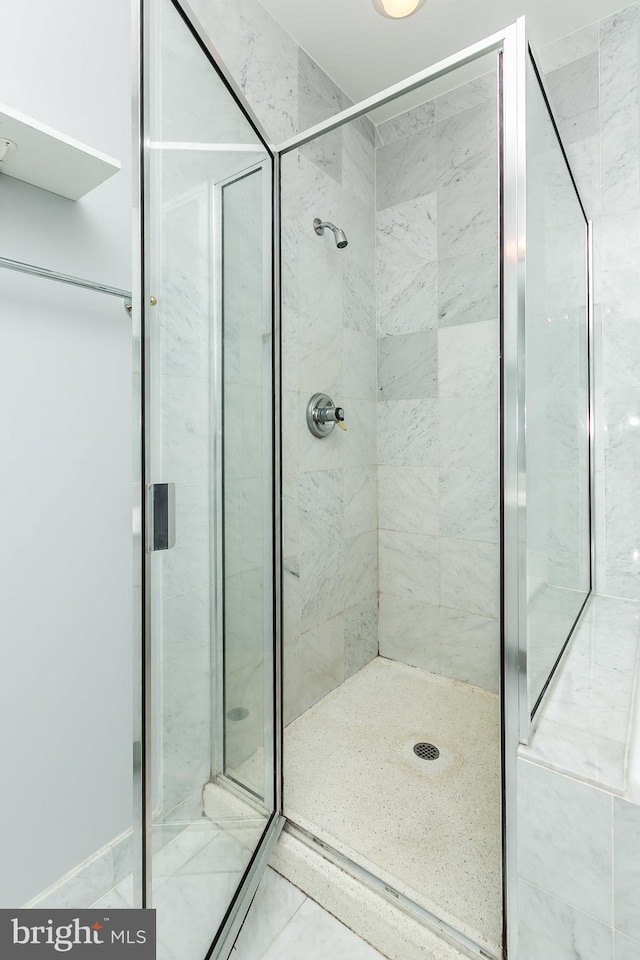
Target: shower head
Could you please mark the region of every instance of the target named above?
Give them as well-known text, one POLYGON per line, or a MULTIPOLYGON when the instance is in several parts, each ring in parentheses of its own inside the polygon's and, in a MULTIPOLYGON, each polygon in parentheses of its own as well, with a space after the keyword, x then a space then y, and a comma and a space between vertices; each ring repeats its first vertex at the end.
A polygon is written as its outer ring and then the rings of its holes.
POLYGON ((329 229, 333 232, 336 244, 339 249, 345 248, 348 244, 347 238, 344 232, 333 224, 329 222, 322 222, 319 218, 315 218, 313 224, 315 232, 319 235, 323 235, 325 227, 329 229))

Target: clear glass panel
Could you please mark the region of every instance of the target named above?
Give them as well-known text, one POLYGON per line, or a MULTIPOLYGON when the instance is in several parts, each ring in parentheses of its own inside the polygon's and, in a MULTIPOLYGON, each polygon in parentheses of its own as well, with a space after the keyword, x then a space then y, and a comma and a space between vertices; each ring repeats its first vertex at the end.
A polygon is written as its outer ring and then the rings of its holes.
POLYGON ((262 268, 270 247, 269 210, 262 207, 269 199, 268 182, 271 167, 258 166, 221 186, 223 383, 224 545, 225 728, 224 769, 227 775, 250 790, 258 798, 272 807, 273 778, 269 772, 273 768, 271 700, 264 684, 271 679, 272 596, 271 591, 271 447, 263 441, 269 437, 272 412, 271 393, 271 313, 266 271, 262 268))
POLYGON ((588 397, 587 226, 534 69, 529 62, 527 129, 527 232, 526 391, 528 670, 530 710, 536 705, 591 587, 588 397))
POLYGON ((284 809, 290 818, 497 956, 502 932, 499 705, 498 316, 498 160, 495 54, 488 65, 474 64, 475 76, 458 72, 376 113, 377 127, 366 117, 344 125, 282 158, 284 624, 284 809), (319 440, 306 427, 309 397, 322 390, 344 409, 346 427, 319 440), (417 741, 432 741, 441 753, 435 762, 419 758, 413 749, 417 741), (348 245, 328 227, 318 237, 313 219, 330 222, 345 233, 348 245))
POLYGON ((271 246, 272 163, 267 151, 170 0, 150 5, 147 106, 146 291, 158 304, 146 306, 148 481, 176 483, 176 543, 171 549, 150 554, 147 570, 152 638, 153 861, 150 865, 159 939, 175 957, 202 960, 238 888, 273 808, 273 626, 271 506, 272 439, 271 246))

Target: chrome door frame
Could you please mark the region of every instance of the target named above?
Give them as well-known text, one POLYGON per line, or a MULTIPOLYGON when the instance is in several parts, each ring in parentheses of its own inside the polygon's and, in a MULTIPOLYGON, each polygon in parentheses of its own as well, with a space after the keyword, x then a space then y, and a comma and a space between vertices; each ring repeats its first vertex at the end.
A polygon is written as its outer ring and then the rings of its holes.
MULTIPOLYGON (((151 581, 146 531, 147 525, 142 494, 150 479, 150 438, 145 414, 152 410, 151 384, 145 374, 149 329, 146 314, 150 292, 145 251, 147 212, 150 208, 149 184, 145 174, 148 148, 145 127, 150 108, 149 66, 146 55, 150 47, 148 7, 153 0, 135 0, 132 6, 133 34, 133 59, 134 172, 139 188, 134 200, 133 297, 134 330, 138 319, 141 381, 134 391, 134 406, 139 418, 138 490, 134 494, 134 515, 140 516, 140 536, 133 541, 136 555, 134 566, 140 570, 141 582, 139 601, 135 607, 141 611, 141 622, 136 625, 134 640, 135 667, 134 672, 135 695, 133 740, 134 748, 134 893, 136 906, 147 907, 151 905, 152 821, 152 685, 151 581)), ((273 661, 275 666, 273 719, 272 723, 275 795, 275 806, 236 893, 206 955, 206 960, 224 960, 230 952, 284 824, 281 813, 282 779, 281 750, 281 645, 280 640, 281 562, 280 511, 278 506, 274 510, 273 533, 274 607, 273 661)), ((170 1, 262 142, 272 162, 272 292, 271 297, 273 346, 273 424, 279 424, 280 364, 279 278, 280 274, 279 229, 279 163, 266 133, 210 41, 205 30, 187 2, 170 1)), ((280 445, 278 431, 274 430, 272 483, 274 503, 280 505, 280 445)))

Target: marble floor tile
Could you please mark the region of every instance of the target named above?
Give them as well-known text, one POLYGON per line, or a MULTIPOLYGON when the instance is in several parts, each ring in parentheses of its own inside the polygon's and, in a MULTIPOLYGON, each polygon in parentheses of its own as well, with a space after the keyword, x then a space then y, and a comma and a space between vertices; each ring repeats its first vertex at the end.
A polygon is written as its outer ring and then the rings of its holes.
POLYGON ((235 945, 238 960, 261 960, 264 954, 289 922, 305 901, 305 894, 270 868, 267 868, 235 945))
POLYGON ((102 910, 103 909, 129 909, 130 905, 125 901, 115 889, 112 889, 94 903, 90 907, 102 910))
POLYGON ((307 960, 325 960, 329 957, 347 957, 351 960, 384 960, 382 955, 337 920, 328 914, 312 901, 307 899, 278 936, 263 956, 263 960, 299 960, 303 957, 307 960))

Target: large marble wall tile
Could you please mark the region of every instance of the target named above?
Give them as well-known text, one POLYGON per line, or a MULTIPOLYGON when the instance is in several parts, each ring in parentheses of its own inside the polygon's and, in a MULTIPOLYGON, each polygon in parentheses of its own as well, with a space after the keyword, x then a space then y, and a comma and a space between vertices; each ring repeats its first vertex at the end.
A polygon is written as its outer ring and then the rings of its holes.
POLYGON ((599 95, 598 80, 599 76, 598 57, 595 52, 574 61, 547 74, 546 80, 556 120, 562 132, 563 140, 569 143, 599 134, 599 95))
POLYGON ((604 372, 606 382, 619 389, 624 388, 629 392, 630 401, 640 387, 640 328, 640 312, 637 319, 623 319, 613 316, 605 316, 605 323, 603 353, 604 372))
POLYGON ((162 807, 165 814, 191 792, 201 787, 210 776, 211 756, 210 738, 211 670, 210 592, 206 587, 164 600, 162 615, 163 626, 162 647, 162 720, 161 743, 163 769, 162 790, 162 807))
POLYGON ((446 397, 473 394, 495 395, 497 403, 497 388, 499 357, 498 320, 492 320, 445 327, 438 330, 438 397, 446 397))
POLYGON ((639 120, 638 112, 639 102, 638 73, 639 58, 638 5, 633 4, 600 21, 599 26, 600 52, 600 106, 603 137, 608 135, 612 127, 632 125, 636 130, 639 120))
POLYGON ((496 132, 497 112, 494 99, 440 121, 437 127, 437 163, 438 183, 439 187, 447 187, 467 179, 481 177, 485 175, 496 175, 497 167, 496 132))
POLYGON ((640 387, 615 388, 604 390, 605 464, 610 469, 618 469, 625 472, 640 472, 640 387))
POLYGON ((598 52, 598 23, 593 23, 571 34, 545 46, 539 51, 539 63, 542 70, 545 74, 590 54, 598 52))
POLYGON ((385 584, 381 581, 381 591, 379 605, 379 655, 396 660, 436 673, 440 673, 441 646, 440 641, 440 610, 438 606, 417 600, 393 596, 385 592, 385 584))
POLYGON ((441 468, 439 483, 439 526, 440 534, 445 537, 497 543, 499 530, 499 517, 498 513, 499 495, 498 464, 492 469, 479 469, 472 466, 449 469, 441 468))
POLYGON ((381 141, 385 145, 401 139, 435 123, 436 119, 436 111, 435 100, 430 100, 377 125, 376 129, 381 141))
POLYGON ((441 538, 439 542, 440 546, 440 601, 443 606, 481 615, 487 617, 497 617, 499 613, 499 552, 497 544, 446 538, 441 538))
POLYGON ((490 472, 495 469, 498 457, 498 436, 497 397, 467 396, 446 397, 439 400, 439 430, 440 466, 444 470, 466 469, 472 467, 482 471, 490 472))
MULTIPOLYGON (((443 675, 478 686, 498 694, 500 683, 500 629, 498 620, 491 617, 484 617, 442 606, 440 610, 440 634, 441 654, 440 671, 443 675)), ((496 725, 499 718, 496 711, 496 725)))
POLYGON ((378 289, 378 330, 381 336, 413 333, 435 329, 437 325, 438 297, 438 263, 435 261, 411 266, 397 266, 389 264, 380 269, 378 289))
POLYGON ((343 188, 343 216, 341 226, 347 234, 349 245, 341 251, 343 275, 343 319, 345 328, 356 330, 364 333, 375 334, 376 326, 375 245, 375 211, 371 203, 367 204, 347 190, 343 188))
POLYGON ((344 603, 349 606, 369 599, 377 594, 378 586, 378 546, 377 533, 374 529, 345 540, 344 589, 344 603))
POLYGON ((439 564, 439 539, 435 537, 385 530, 379 530, 379 583, 381 592, 436 605, 440 602, 439 564))
POLYGON ((377 340, 375 336, 346 328, 342 332, 343 360, 343 367, 342 396, 346 398, 363 399, 376 397, 376 381, 375 374, 377 363, 376 349, 377 345, 377 340))
POLYGON ((378 655, 378 601, 377 592, 374 596, 346 609, 344 616, 344 644, 345 666, 345 679, 352 675, 378 655))
POLYGON ((301 635, 301 669, 300 708, 302 713, 345 680, 344 615, 340 614, 301 635))
POLYGON ((522 878, 607 924, 612 923, 612 798, 600 791, 534 764, 518 760, 518 872, 522 878))
POLYGON ((579 192, 588 217, 594 220, 602 215, 602 192, 601 147, 599 134, 573 143, 565 145, 570 164, 575 177, 579 192))
POLYGON ((302 78, 318 92, 324 99, 330 103, 335 114, 343 110, 342 103, 343 94, 341 89, 317 63, 302 48, 298 48, 298 69, 302 78))
POLYGON ((209 381, 165 376, 161 380, 161 406, 160 417, 163 425, 162 446, 162 469, 165 477, 176 483, 207 483, 209 479, 210 451, 210 427, 209 420, 210 398, 210 386, 209 381))
POLYGON ((497 90, 497 77, 495 69, 477 78, 461 85, 436 98, 436 114, 438 121, 474 106, 480 105, 490 98, 495 98, 497 90))
POLYGON ((640 955, 640 941, 633 940, 615 931, 614 935, 615 955, 615 960, 636 960, 640 955))
POLYGON ((640 204, 640 132, 637 124, 629 126, 615 126, 602 137, 601 164, 602 207, 609 214, 623 213, 640 204))
POLYGON ((364 465, 345 468, 344 473, 344 504, 345 508, 344 525, 344 533, 347 538, 353 537, 365 532, 377 529, 377 485, 378 477, 376 467, 364 465))
POLYGON ((616 929, 640 941, 640 859, 638 855, 640 848, 640 806, 626 801, 620 798, 614 798, 614 909, 616 929))
POLYGON ((437 140, 435 127, 430 126, 400 140, 379 148, 376 154, 376 190, 378 210, 430 193, 435 189, 437 177, 436 160, 436 150, 437 140))
POLYGON ((438 469, 433 467, 387 466, 380 465, 378 469, 378 523, 380 528, 437 537, 440 531, 439 522, 439 478, 438 469))
POLYGON ((438 401, 430 399, 387 401, 378 404, 378 463, 388 465, 427 466, 438 466, 439 459, 438 401))
POLYGON ((605 491, 605 550, 607 559, 629 562, 635 562, 640 555, 640 522, 630 510, 630 505, 635 503, 638 489, 638 474, 617 471, 606 478, 605 491))
POLYGON ((375 147, 367 138, 363 137, 357 126, 351 123, 342 128, 343 164, 343 186, 373 209, 375 201, 375 147))
POLYGON ((490 246, 454 257, 440 259, 438 266, 438 322, 441 327, 493 320, 497 317, 499 308, 498 293, 498 260, 497 241, 490 246))
POLYGON ((612 596, 640 600, 640 562, 626 562, 607 559, 606 564, 606 577, 604 587, 606 593, 612 596))
POLYGON ((438 389, 437 374, 438 365, 437 352, 437 336, 435 332, 426 332, 378 338, 378 392, 381 400, 423 399, 437 396, 438 389))
POLYGON ((612 371, 607 369, 608 358, 606 351, 612 338, 611 319, 637 321, 640 310, 640 277, 637 267, 640 256, 640 217, 637 211, 632 211, 623 215, 614 217, 605 215, 599 223, 600 246, 602 261, 601 283, 605 313, 603 318, 605 345, 605 382, 616 382, 611 380, 612 371))
POLYGON ((497 173, 462 181, 438 191, 438 244, 439 256, 443 258, 455 256, 497 244, 497 173))
POLYGON ((211 494, 209 484, 189 484, 176 486, 176 527, 177 533, 175 547, 162 555, 163 596, 165 597, 188 591, 209 583, 211 578, 210 571, 211 547, 210 537, 211 531, 210 518, 211 494))
POLYGON ((344 482, 342 470, 309 472, 299 475, 301 628, 303 633, 321 624, 340 613, 344 607, 344 592, 343 587, 345 566, 344 515, 344 482))
MULTIPOLYGON (((312 140, 300 147, 300 154, 307 159, 316 164, 338 182, 342 183, 343 154, 342 150, 343 132, 341 127, 312 140)), ((336 106, 327 100, 300 75, 298 79, 298 130, 306 130, 327 119, 336 112, 336 106)))
POLYGON ((341 448, 342 461, 345 467, 362 466, 368 466, 374 464, 377 456, 376 419, 376 401, 372 398, 351 398, 346 402, 345 413, 345 424, 347 428, 346 432, 336 428, 333 433, 337 435, 335 443, 340 444, 341 448))
POLYGON ((570 957, 580 960, 613 960, 613 933, 611 928, 527 883, 519 881, 519 957, 524 960, 566 960, 570 957))
POLYGON ((410 265, 420 266, 425 262, 437 259, 437 193, 429 192, 409 199, 378 211, 376 216, 377 236, 377 264, 378 272, 383 274, 389 267, 401 268, 410 265))
POLYGON ((274 142, 279 142, 291 136, 297 129, 298 46, 295 42, 256 0, 240 0, 231 6, 227 0, 195 0, 194 10, 214 41, 216 48, 274 142))

